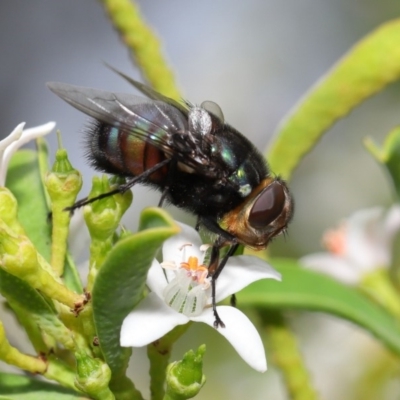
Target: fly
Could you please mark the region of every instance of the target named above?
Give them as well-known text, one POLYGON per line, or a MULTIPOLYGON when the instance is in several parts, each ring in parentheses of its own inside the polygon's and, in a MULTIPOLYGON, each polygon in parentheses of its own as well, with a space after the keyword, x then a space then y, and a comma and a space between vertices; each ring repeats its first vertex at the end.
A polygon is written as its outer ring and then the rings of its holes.
POLYGON ((248 139, 224 121, 223 113, 217 104, 208 101, 196 106, 188 102, 182 104, 155 91, 149 87, 118 72, 148 98, 128 94, 115 93, 60 83, 48 83, 49 89, 71 105, 94 119, 86 135, 86 148, 90 164, 97 170, 127 178, 127 182, 114 190, 94 198, 80 200, 71 207, 71 211, 77 208, 113 194, 125 192, 138 183, 154 187, 161 192, 159 207, 166 201, 197 216, 197 228, 203 227, 216 235, 210 257, 209 272, 212 277, 212 290, 215 327, 224 326, 216 311, 215 296, 215 282, 230 256, 234 254, 240 244, 259 250, 264 249, 272 238, 285 231, 293 213, 293 200, 286 183, 278 177, 272 175, 262 155, 248 139), (220 261, 220 249, 225 246, 230 247, 220 261))

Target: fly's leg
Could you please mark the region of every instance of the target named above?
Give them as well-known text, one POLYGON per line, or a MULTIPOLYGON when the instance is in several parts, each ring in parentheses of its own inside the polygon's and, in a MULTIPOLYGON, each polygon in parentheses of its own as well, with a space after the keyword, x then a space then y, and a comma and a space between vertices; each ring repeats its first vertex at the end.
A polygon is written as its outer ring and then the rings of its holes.
POLYGON ((166 186, 163 191, 159 201, 158 206, 159 207, 161 208, 167 196, 169 191, 169 187, 167 186, 166 186))
POLYGON ((166 159, 161 162, 157 164, 145 171, 141 174, 133 178, 124 184, 120 185, 116 189, 92 198, 85 198, 78 201, 70 207, 65 208, 65 211, 69 211, 72 213, 77 209, 88 204, 92 203, 96 201, 119 193, 123 194, 137 183, 147 178, 159 169, 171 162, 171 159, 166 159))
POLYGON ((172 182, 177 165, 177 161, 174 159, 168 159, 170 160, 170 164, 168 170, 167 178, 166 181, 166 185, 164 186, 162 194, 159 201, 158 206, 159 207, 161 208, 164 202, 168 195, 170 187, 170 183, 172 182))
POLYGON ((217 311, 216 298, 216 281, 226 264, 229 258, 234 254, 237 249, 239 245, 238 243, 233 244, 220 262, 219 261, 219 253, 221 246, 217 243, 213 246, 211 254, 209 269, 212 271, 214 271, 212 277, 212 303, 213 313, 215 318, 214 325, 215 328, 222 327, 224 329, 225 325, 219 316, 217 311))
POLYGON ((213 280, 216 280, 219 276, 226 264, 226 263, 231 256, 235 253, 239 245, 239 243, 232 244, 228 251, 224 256, 222 260, 219 264, 218 267, 212 276, 213 280))

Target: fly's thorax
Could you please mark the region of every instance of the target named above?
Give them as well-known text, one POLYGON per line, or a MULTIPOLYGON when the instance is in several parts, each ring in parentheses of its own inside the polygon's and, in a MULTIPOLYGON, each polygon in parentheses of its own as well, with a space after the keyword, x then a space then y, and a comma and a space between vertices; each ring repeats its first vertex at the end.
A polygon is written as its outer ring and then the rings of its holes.
POLYGON ((293 207, 293 201, 285 182, 279 179, 268 177, 261 182, 236 208, 223 215, 219 221, 219 226, 236 238, 238 242, 257 250, 264 249, 272 238, 285 230, 291 218, 293 207))

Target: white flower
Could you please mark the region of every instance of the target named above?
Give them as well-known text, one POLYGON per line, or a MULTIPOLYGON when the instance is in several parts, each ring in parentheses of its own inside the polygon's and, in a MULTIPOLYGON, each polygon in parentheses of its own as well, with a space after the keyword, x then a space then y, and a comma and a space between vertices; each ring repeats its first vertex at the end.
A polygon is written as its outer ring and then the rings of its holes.
POLYGON ((354 285, 359 284, 361 279, 367 274, 379 268, 388 268, 391 263, 392 243, 395 236, 400 227, 400 205, 391 207, 386 213, 383 208, 377 207, 358 211, 341 224, 338 229, 329 231, 324 235, 323 242, 329 252, 313 254, 302 258, 301 263, 311 269, 328 274, 343 282, 354 285))
MULTIPOLYGON (((120 342, 122 347, 141 347, 149 344, 163 336, 175 327, 192 321, 206 323, 213 328, 215 319, 211 306, 211 295, 210 280, 207 276, 207 272, 199 262, 204 256, 200 250, 201 244, 200 237, 194 229, 181 223, 182 232, 163 243, 163 267, 155 259, 148 273, 147 284, 151 291, 128 316, 124 319, 121 330, 120 342), (182 261, 183 252, 185 260, 183 268, 182 261)), ((264 348, 260 337, 256 329, 250 321, 241 311, 231 306, 217 306, 217 312, 226 327, 217 329, 232 345, 243 359, 253 368, 263 373, 267 368, 264 348)), ((258 258, 250 256, 237 256, 229 259, 223 271, 216 282, 216 302, 220 301, 239 291, 254 281, 269 278, 280 280, 280 274, 265 262, 258 258)))
POLYGON ((23 130, 25 123, 21 123, 4 139, 0 141, 0 187, 5 185, 7 170, 9 162, 13 154, 23 145, 36 138, 46 135, 52 131, 55 126, 55 122, 49 122, 49 123, 33 128, 23 130))

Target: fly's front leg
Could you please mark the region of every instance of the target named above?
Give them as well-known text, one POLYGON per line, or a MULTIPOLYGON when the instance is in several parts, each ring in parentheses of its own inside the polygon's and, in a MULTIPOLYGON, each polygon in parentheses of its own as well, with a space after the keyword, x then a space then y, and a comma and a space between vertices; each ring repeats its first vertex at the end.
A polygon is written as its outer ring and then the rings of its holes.
POLYGON ((216 328, 220 327, 224 329, 225 325, 219 316, 217 311, 216 298, 216 281, 226 264, 229 258, 234 254, 237 249, 239 245, 238 243, 232 244, 220 263, 219 260, 220 259, 219 255, 221 247, 218 240, 217 241, 212 248, 210 260, 209 269, 212 274, 212 280, 211 284, 212 288, 212 303, 213 313, 215 318, 214 325, 215 329, 216 328))

